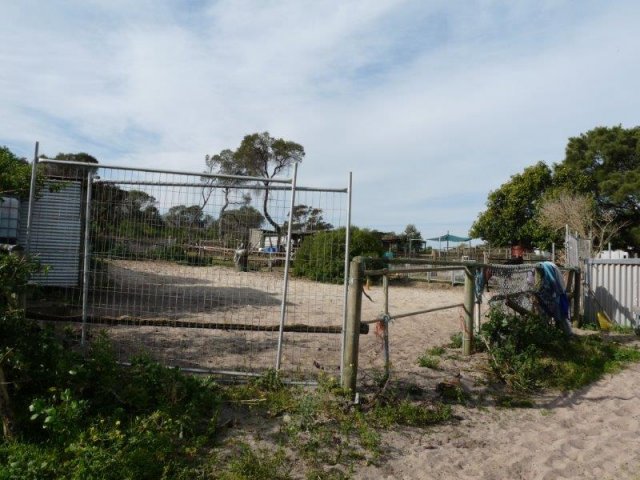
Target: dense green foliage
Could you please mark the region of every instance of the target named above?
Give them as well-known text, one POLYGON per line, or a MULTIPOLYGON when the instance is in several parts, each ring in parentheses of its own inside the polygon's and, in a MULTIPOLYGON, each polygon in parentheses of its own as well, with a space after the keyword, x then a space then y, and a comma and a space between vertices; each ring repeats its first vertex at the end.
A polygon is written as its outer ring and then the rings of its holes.
POLYGON ((616 126, 611 127, 597 127, 568 141, 564 160, 550 168, 543 163, 526 168, 522 174, 515 175, 498 189, 490 193, 487 202, 487 209, 479 215, 471 230, 471 235, 482 238, 497 246, 507 246, 519 243, 526 246, 544 246, 557 238, 557 232, 545 230, 535 216, 544 196, 555 197, 560 192, 588 195, 596 203, 595 223, 612 217, 614 223, 622 227, 612 240, 614 247, 640 249, 640 164, 640 127, 626 128, 616 126))
MULTIPOLYGON (((336 230, 319 232, 306 238, 296 253, 292 271, 296 275, 303 276, 317 281, 339 283, 344 280, 344 267, 346 228, 341 228, 336 230)), ((350 259, 359 256, 378 258, 383 254, 383 246, 379 235, 367 229, 361 229, 357 227, 351 227, 351 243, 349 255, 350 259)))
POLYGON ((31 173, 31 165, 24 159, 18 157, 3 145, 0 149, 0 196, 10 196, 18 198, 28 198, 31 173))
POLYGON ((567 337, 562 331, 544 320, 536 317, 524 317, 506 314, 497 309, 490 311, 490 321, 482 326, 482 335, 488 344, 491 366, 495 374, 511 388, 516 391, 526 392, 542 388, 551 388, 565 390, 577 389, 597 380, 605 374, 614 372, 627 362, 640 360, 640 350, 608 341, 597 335, 567 337))
POLYGON ((548 166, 540 162, 534 166, 526 168, 523 173, 512 176, 509 182, 505 183, 498 189, 490 193, 487 202, 487 210, 481 214, 471 228, 470 235, 477 238, 482 238, 498 246, 509 246, 513 244, 520 244, 526 247, 543 246, 550 236, 550 232, 540 226, 536 218, 537 206, 541 198, 541 193, 551 185, 552 173, 548 166))
POLYGON ((640 126, 626 129, 621 126, 599 127, 577 137, 569 138, 564 161, 555 168, 554 175, 556 186, 578 193, 587 193, 593 196, 600 212, 612 212, 618 222, 624 222, 628 224, 614 240, 614 247, 640 246, 640 126))
MULTIPOLYGON (((298 204, 293 207, 292 222, 292 232, 313 232, 332 229, 334 227, 329 223, 324 221, 322 209, 316 208, 302 204, 298 204)), ((288 229, 288 220, 283 224, 283 229, 288 229)))

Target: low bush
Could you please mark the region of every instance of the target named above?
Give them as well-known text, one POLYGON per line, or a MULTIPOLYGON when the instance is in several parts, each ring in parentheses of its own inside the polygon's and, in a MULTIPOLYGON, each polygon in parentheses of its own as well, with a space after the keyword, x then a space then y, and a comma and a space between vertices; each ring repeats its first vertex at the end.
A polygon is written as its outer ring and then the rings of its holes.
MULTIPOLYGON (((344 278, 344 267, 346 228, 319 232, 306 238, 302 243, 296 254, 292 270, 295 275, 302 276, 318 281, 333 283, 341 283, 344 278)), ((352 227, 351 232, 350 259, 359 256, 364 256, 376 258, 381 257, 384 249, 379 235, 369 230, 352 227)))
POLYGON ((626 363, 640 360, 640 351, 605 339, 599 335, 575 336, 569 337, 545 320, 534 316, 516 316, 494 309, 489 314, 490 321, 482 326, 482 334, 489 348, 490 361, 493 372, 514 391, 528 392, 543 388, 569 390, 579 388, 599 379, 605 374, 619 370, 626 363))

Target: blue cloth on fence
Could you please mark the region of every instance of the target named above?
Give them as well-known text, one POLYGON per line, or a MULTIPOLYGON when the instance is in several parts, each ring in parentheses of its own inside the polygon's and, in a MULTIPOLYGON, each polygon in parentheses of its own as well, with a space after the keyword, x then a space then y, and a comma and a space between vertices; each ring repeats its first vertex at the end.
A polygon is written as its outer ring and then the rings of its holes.
POLYGON ((562 274, 556 265, 552 262, 545 261, 539 264, 543 273, 541 291, 541 299, 556 321, 559 326, 567 333, 571 333, 571 327, 568 320, 569 316, 569 301, 562 274))
POLYGON ((486 285, 485 270, 484 268, 480 268, 476 270, 474 282, 475 282, 475 294, 477 303, 482 303, 482 295, 486 285))

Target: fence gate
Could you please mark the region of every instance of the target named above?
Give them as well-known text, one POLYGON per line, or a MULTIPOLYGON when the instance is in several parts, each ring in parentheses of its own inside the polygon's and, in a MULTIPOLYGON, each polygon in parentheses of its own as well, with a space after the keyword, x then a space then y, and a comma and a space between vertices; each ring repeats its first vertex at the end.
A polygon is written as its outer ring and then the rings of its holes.
MULTIPOLYGON (((43 291, 28 303, 28 317, 73 325, 79 340, 89 343, 104 329, 112 340, 120 360, 127 363, 135 354, 146 353, 165 364, 188 370, 237 375, 256 375, 269 368, 279 368, 289 378, 308 379, 321 370, 337 374, 340 363, 346 285, 293 276, 291 270, 298 247, 322 230, 350 227, 350 188, 313 188, 297 186, 297 165, 291 178, 262 179, 258 178, 81 164, 65 161, 39 160, 49 183, 58 182, 57 195, 61 200, 43 207, 46 197, 31 194, 31 225, 23 225, 24 237, 31 244, 30 253, 41 257, 42 263, 52 266, 47 276, 38 279, 43 291), (68 265, 56 263, 53 252, 65 252, 68 265), (54 282, 61 268, 67 270, 67 283, 54 282)), ((344 264, 349 240, 338 246, 329 238, 321 249, 324 262, 344 264)))

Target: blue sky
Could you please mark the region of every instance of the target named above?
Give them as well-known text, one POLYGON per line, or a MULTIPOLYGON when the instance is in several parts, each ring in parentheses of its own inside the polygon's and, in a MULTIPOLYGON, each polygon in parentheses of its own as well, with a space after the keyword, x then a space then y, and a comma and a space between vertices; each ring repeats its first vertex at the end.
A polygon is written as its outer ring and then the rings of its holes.
POLYGON ((535 161, 561 162, 567 139, 600 125, 638 126, 640 62, 640 2, 634 1, 331 1, 156 1, 146 0, 20 1, 0 0, 0 143, 29 158, 38 139, 45 154, 86 151, 105 163, 201 171, 205 155, 237 147, 245 134, 262 131, 303 144, 307 153, 299 174, 303 185, 344 187, 349 170, 354 174, 354 224, 396 232, 413 222, 426 238, 448 231, 464 236, 484 205, 489 192, 535 161))

